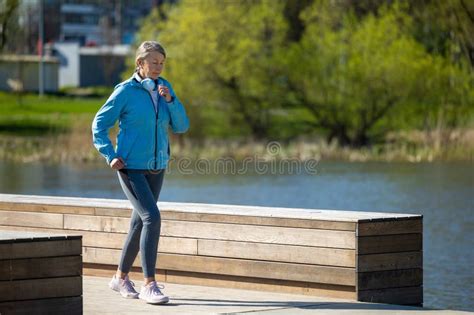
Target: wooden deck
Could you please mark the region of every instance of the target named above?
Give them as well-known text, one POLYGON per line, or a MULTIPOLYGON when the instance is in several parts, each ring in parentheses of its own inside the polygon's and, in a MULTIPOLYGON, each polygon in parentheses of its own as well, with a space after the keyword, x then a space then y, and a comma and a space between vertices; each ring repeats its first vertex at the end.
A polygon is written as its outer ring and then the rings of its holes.
MULTIPOLYGON (((409 214, 258 207, 244 206, 158 202, 162 216, 162 228, 157 265, 158 279, 164 282, 224 287, 229 288, 272 291, 364 301, 412 305, 419 305, 423 303, 422 254, 422 216, 409 214)), ((17 195, 0 195, 0 229, 9 230, 56 232, 83 236, 83 250, 84 274, 107 276, 115 269, 128 228, 131 207, 128 201, 122 200, 17 195)), ((132 275, 139 280, 140 262, 137 257, 132 275)))
POLYGON ((82 251, 81 236, 53 236, 43 233, 19 231, 0 231, 0 314, 82 314, 82 251))
MULTIPOLYGON (((163 305, 149 305, 140 300, 125 299, 107 287, 109 277, 105 278, 100 277, 84 276, 84 314, 128 314, 132 315, 141 314, 158 314, 163 315, 184 314, 188 315, 207 314, 243 314, 284 315, 306 315, 313 314, 324 315, 328 314, 387 315, 413 314, 428 315, 458 315, 470 314, 467 312, 439 310, 429 310, 425 308, 384 304, 360 302, 331 298, 270 292, 200 286, 166 283, 164 291, 170 298, 169 304, 163 305)), ((141 281, 135 281, 137 287, 141 285, 141 281)))

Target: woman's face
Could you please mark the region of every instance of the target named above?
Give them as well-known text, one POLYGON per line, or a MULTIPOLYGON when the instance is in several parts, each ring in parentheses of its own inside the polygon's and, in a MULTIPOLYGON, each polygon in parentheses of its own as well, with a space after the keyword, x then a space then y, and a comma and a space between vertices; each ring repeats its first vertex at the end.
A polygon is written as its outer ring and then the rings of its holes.
POLYGON ((147 77, 156 80, 161 73, 164 67, 165 57, 159 52, 154 51, 149 53, 147 57, 139 61, 140 75, 145 78, 147 77))

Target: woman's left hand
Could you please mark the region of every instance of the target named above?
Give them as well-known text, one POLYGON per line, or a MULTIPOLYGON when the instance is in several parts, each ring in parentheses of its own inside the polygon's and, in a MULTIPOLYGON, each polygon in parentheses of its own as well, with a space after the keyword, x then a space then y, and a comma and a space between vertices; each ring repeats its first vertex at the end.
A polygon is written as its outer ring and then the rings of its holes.
POLYGON ((172 100, 172 96, 171 95, 168 87, 164 85, 159 85, 158 87, 158 91, 159 95, 165 97, 166 101, 169 102, 172 100))

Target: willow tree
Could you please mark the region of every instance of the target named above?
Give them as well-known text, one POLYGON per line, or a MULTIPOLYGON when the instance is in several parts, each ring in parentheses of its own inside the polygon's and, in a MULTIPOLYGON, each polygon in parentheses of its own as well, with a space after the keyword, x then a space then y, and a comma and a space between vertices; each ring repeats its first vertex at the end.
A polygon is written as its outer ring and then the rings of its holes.
POLYGON ((407 113, 417 114, 416 119, 429 112, 435 107, 446 105, 446 99, 458 109, 465 104, 465 98, 469 93, 467 86, 470 78, 465 72, 448 63, 440 56, 431 56, 425 49, 411 34, 412 21, 399 4, 381 7, 377 15, 369 14, 360 19, 349 11, 343 16, 334 11, 331 2, 319 1, 302 14, 306 24, 306 30, 300 42, 293 44, 286 58, 289 81, 297 106, 304 106, 312 113, 314 127, 326 129, 328 140, 336 139, 343 145, 363 146, 382 136, 393 127, 394 122, 400 123, 400 118, 409 119, 407 113), (461 84, 445 84, 451 79, 461 84))

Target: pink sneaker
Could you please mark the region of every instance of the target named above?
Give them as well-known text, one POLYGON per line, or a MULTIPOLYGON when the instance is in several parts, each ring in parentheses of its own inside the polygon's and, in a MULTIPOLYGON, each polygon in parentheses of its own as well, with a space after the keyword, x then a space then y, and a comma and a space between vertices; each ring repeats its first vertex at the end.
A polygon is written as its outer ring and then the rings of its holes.
POLYGON ((118 292, 125 298, 129 298, 134 299, 138 298, 139 293, 135 290, 134 285, 134 284, 127 276, 123 279, 117 278, 115 274, 112 279, 109 283, 109 287, 113 290, 118 292))
POLYGON ((160 289, 164 289, 164 285, 157 285, 156 281, 154 281, 149 284, 145 286, 142 286, 139 296, 139 298, 145 300, 147 303, 152 304, 164 304, 169 302, 169 298, 163 294, 160 290, 160 289))

